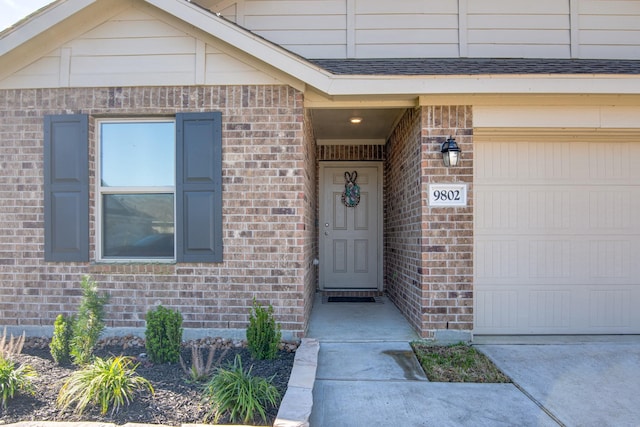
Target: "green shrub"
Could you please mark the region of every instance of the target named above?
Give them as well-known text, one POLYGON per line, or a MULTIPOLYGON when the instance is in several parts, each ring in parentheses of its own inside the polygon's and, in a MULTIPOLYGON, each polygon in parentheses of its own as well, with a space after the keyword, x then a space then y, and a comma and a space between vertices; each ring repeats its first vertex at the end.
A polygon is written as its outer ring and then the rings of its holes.
POLYGON ((0 355, 0 406, 3 410, 7 408, 8 400, 13 398, 16 392, 23 392, 31 394, 35 394, 31 381, 31 378, 35 377, 35 371, 28 365, 21 365, 16 368, 16 363, 0 355))
POLYGON ((235 423, 240 422, 248 424, 259 414, 263 422, 266 422, 266 405, 276 406, 280 398, 278 390, 271 382, 273 378, 267 379, 251 375, 252 366, 248 371, 244 371, 240 357, 237 355, 232 366, 227 369, 220 368, 206 385, 203 394, 205 403, 209 408, 204 420, 207 423, 213 416, 213 422, 217 423, 222 415, 229 414, 231 421, 235 423))
POLYGON ((146 317, 145 345, 148 357, 152 362, 159 363, 176 363, 179 359, 183 332, 182 325, 183 318, 180 312, 168 309, 160 305, 154 310, 148 310, 146 317))
POLYGON ((125 356, 116 356, 105 359, 96 357, 92 363, 79 370, 74 372, 64 384, 59 393, 57 400, 58 405, 63 411, 71 405, 75 405, 74 413, 81 415, 88 405, 99 406, 103 416, 111 406, 113 414, 125 404, 129 404, 133 399, 136 392, 143 389, 147 389, 154 394, 153 388, 148 380, 135 374, 138 365, 133 365, 133 360, 125 356))
POLYGON ((87 364, 91 359, 94 349, 105 326, 104 318, 105 314, 104 307, 110 297, 106 294, 99 295, 98 290, 97 283, 88 276, 84 276, 81 282, 82 292, 82 298, 78 313, 72 326, 72 336, 70 344, 70 353, 75 364, 80 365, 87 364))
POLYGON ((68 362, 70 358, 70 344, 72 337, 72 327, 73 319, 70 319, 60 313, 57 317, 54 323, 54 329, 52 339, 50 343, 50 352, 55 362, 61 364, 68 362))
POLYGON ((273 359, 276 357, 281 338, 281 330, 280 325, 276 323, 273 314, 273 308, 270 304, 267 310, 258 304, 254 298, 252 311, 250 315, 249 324, 246 333, 248 347, 253 358, 260 360, 267 359, 273 359))

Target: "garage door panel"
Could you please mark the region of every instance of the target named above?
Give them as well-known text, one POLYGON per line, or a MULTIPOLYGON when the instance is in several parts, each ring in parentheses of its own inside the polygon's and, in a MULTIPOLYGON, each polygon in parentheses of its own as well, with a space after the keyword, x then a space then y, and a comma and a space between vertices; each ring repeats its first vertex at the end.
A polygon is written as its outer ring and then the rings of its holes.
POLYGON ((476 293, 476 333, 481 334, 618 334, 622 333, 637 334, 640 317, 638 311, 632 309, 640 299, 640 293, 635 286, 622 287, 618 285, 608 284, 609 290, 604 290, 600 287, 574 285, 570 286, 556 285, 543 286, 535 285, 520 285, 517 291, 503 287, 486 287, 476 293))
POLYGON ((591 183, 604 184, 626 183, 631 181, 633 165, 631 161, 635 144, 629 143, 618 143, 614 144, 605 142, 595 142, 588 144, 589 153, 588 166, 588 177, 591 183))
POLYGON ((567 290, 550 289, 538 290, 533 290, 529 291, 528 306, 528 327, 531 329, 557 329, 559 328, 566 329, 571 327, 571 293, 567 290))
POLYGON ((513 282, 513 280, 522 274, 518 271, 522 268, 519 264, 519 260, 524 258, 518 254, 521 249, 518 241, 513 239, 495 240, 487 240, 476 243, 476 255, 475 264, 477 283, 498 283, 513 282))
POLYGON ((552 240, 528 240, 528 279, 536 284, 542 281, 555 280, 570 280, 573 271, 575 271, 575 265, 576 257, 573 256, 572 247, 572 242, 569 240, 556 239, 552 240))
POLYGON ((589 293, 589 324, 590 328, 598 329, 603 328, 629 328, 631 325, 631 303, 632 292, 627 289, 613 289, 609 290, 593 289, 589 293))
POLYGON ((631 242, 627 240, 618 239, 620 240, 591 240, 589 243, 589 263, 587 267, 589 270, 592 283, 597 283, 604 279, 616 279, 620 282, 629 283, 639 279, 632 274, 632 257, 635 258, 633 262, 637 263, 639 253, 631 253, 631 242))
POLYGON ((640 310, 632 310, 640 304, 640 168, 633 166, 640 163, 640 137, 638 142, 611 143, 607 141, 565 142, 513 142, 503 154, 495 152, 507 147, 508 143, 476 141, 476 164, 489 170, 476 169, 474 179, 475 225, 475 333, 512 334, 640 333, 640 310), (501 166, 508 166, 507 173, 495 170, 501 166))
MULTIPOLYGON (((573 152, 573 144, 562 142, 546 142, 484 142, 473 149, 477 154, 474 160, 476 179, 488 184, 502 184, 507 183, 516 184, 520 182, 546 184, 551 178, 558 184, 570 184, 574 182, 584 181, 585 176, 588 172, 585 161, 588 156, 584 154, 576 158, 573 152)), ((587 149, 586 144, 582 150, 587 149)))
POLYGON ((474 298, 475 302, 475 317, 476 327, 488 333, 494 333, 492 331, 504 331, 502 333, 516 333, 520 323, 518 319, 518 292, 512 290, 501 288, 488 288, 476 293, 474 298))
POLYGON ((629 233, 640 234, 640 224, 637 219, 640 215, 640 189, 633 186, 590 186, 580 185, 560 187, 546 187, 535 185, 515 187, 511 186, 488 186, 476 183, 476 234, 495 234, 497 230, 502 234, 535 234, 541 232, 547 235, 551 231, 563 234, 607 234, 614 233, 625 234, 629 233))

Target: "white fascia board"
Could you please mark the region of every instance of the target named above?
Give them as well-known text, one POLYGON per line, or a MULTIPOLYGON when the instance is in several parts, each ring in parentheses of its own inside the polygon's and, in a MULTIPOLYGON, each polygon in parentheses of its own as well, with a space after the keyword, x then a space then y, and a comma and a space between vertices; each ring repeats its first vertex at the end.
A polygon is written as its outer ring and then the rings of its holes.
POLYGON ((329 87, 333 75, 324 70, 272 43, 257 36, 222 18, 217 17, 213 13, 186 1, 166 0, 144 0, 148 3, 169 13, 203 31, 257 58, 314 87, 323 88, 329 87))
POLYGON ((64 0, 53 3, 40 12, 23 23, 14 28, 8 29, 5 35, 0 38, 0 56, 4 55, 66 19, 99 0, 64 0))
POLYGON ((329 96, 348 95, 395 95, 418 94, 520 94, 524 93, 531 94, 640 94, 640 75, 483 75, 473 76, 333 76, 331 86, 325 91, 329 96))

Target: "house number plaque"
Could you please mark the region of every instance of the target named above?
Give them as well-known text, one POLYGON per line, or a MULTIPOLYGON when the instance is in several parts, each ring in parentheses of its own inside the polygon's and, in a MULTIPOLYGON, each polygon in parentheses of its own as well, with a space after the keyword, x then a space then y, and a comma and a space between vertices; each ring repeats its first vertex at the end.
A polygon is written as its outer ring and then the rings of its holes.
POLYGON ((430 184, 428 188, 429 196, 429 205, 436 207, 450 207, 467 206, 467 184, 449 183, 447 184, 430 184))

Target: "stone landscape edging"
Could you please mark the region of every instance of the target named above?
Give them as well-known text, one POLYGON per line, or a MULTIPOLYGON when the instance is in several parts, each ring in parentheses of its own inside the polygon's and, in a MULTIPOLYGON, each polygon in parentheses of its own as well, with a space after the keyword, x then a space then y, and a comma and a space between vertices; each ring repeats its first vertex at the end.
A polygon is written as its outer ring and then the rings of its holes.
MULTIPOLYGON (((317 367, 317 360, 319 349, 319 342, 315 339, 303 338, 296 352, 287 390, 282 399, 276 419, 273 425, 275 427, 308 427, 313 403, 313 389, 317 367)), ((163 426, 157 424, 129 423, 119 426, 113 423, 97 422, 71 422, 49 421, 22 421, 15 423, 2 425, 2 427, 148 427, 158 427, 163 426)), ((182 424, 181 427, 210 427, 212 424, 182 424)), ((232 425, 236 427, 252 427, 246 426, 232 425)))

